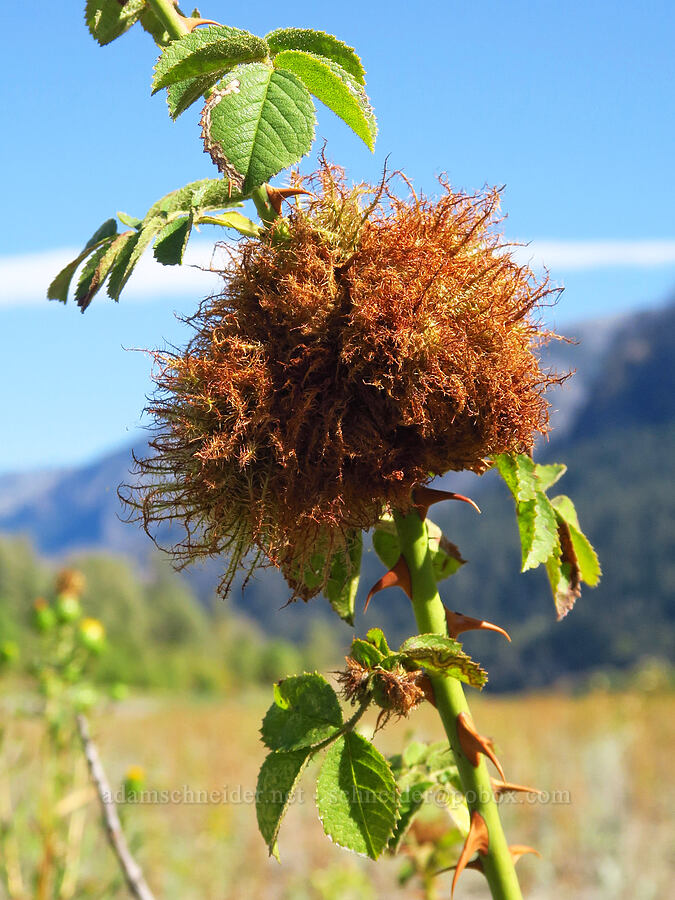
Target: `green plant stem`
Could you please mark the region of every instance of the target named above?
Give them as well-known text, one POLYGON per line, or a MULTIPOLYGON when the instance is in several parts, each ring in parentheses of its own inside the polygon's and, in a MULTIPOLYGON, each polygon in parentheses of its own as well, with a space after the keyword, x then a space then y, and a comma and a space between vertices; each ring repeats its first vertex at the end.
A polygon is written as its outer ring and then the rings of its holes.
POLYGON ((271 205, 267 193, 266 186, 264 184, 252 191, 251 197, 261 220, 265 227, 269 228, 278 217, 278 215, 271 205))
MULTIPOLYGON (((468 704, 460 681, 452 677, 432 676, 431 680, 437 707, 456 760, 463 788, 470 812, 477 811, 484 819, 489 834, 489 849, 487 855, 479 857, 494 900, 523 900, 512 859, 502 827, 485 758, 481 754, 479 765, 475 768, 462 751, 457 732, 457 718, 462 713, 470 714, 468 704)), ((394 513, 395 520, 403 555, 410 571, 413 610, 420 633, 447 634, 445 611, 438 592, 429 550, 427 527, 416 510, 407 515, 394 513)))
POLYGON ((184 18, 177 10, 172 0, 148 0, 148 3, 152 10, 165 27, 172 40, 178 39, 189 33, 189 28, 186 26, 184 18))

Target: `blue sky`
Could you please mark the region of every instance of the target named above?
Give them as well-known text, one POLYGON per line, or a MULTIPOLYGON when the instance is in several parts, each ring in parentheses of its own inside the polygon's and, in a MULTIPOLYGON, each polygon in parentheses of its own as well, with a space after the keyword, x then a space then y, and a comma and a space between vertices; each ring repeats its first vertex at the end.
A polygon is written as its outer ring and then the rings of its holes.
MULTIPOLYGON (((219 0, 210 0, 201 13, 260 34, 283 25, 311 26, 335 33, 361 52, 380 129, 374 156, 328 111, 320 107, 317 134, 327 141, 327 155, 345 166, 353 180, 377 179, 387 154, 393 167, 404 168, 417 187, 433 193, 436 174, 446 171, 454 185, 471 191, 487 184, 505 185, 506 236, 533 243, 528 251, 536 265, 543 261, 566 291, 550 319, 563 328, 578 320, 661 303, 675 291, 673 52, 675 13, 671 1, 618 5, 603 1, 430 3, 412 11, 406 2, 272 3, 263 1, 238 9, 219 0)), ((185 331, 173 314, 189 312, 211 282, 201 273, 164 271, 159 290, 150 290, 152 273, 139 274, 118 306, 99 296, 87 314, 43 300, 46 284, 70 249, 78 249, 100 222, 120 209, 140 216, 156 198, 189 181, 218 174, 201 147, 196 110, 171 123, 162 96, 149 96, 150 72, 157 53, 151 39, 137 28, 109 47, 99 48, 86 32, 80 3, 24 2, 19 23, 0 38, 6 74, 0 163, 4 174, 0 256, 0 320, 3 438, 0 444, 0 472, 76 464, 134 438, 150 383, 148 356, 123 349, 183 342, 185 331)))

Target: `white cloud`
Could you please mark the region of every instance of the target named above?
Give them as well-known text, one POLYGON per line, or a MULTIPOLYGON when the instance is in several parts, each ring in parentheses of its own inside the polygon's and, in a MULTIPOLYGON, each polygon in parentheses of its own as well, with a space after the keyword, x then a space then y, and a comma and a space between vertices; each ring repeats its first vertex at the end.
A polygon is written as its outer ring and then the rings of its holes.
MULTIPOLYGON (((648 268, 675 264, 675 240, 575 241, 537 240, 516 249, 515 256, 520 262, 549 267, 554 277, 575 270, 621 267, 637 267, 648 268)), ((176 267, 160 266, 148 252, 136 268, 125 290, 126 299, 145 300, 169 296, 199 294, 203 296, 219 287, 218 274, 202 270, 224 266, 225 251, 221 249, 214 253, 212 244, 198 241, 190 245, 186 254, 187 265, 176 267)), ((47 287, 56 273, 77 254, 77 250, 63 249, 0 258, 0 307, 16 307, 45 303, 47 287)))
MULTIPOLYGON (((125 299, 146 300, 170 296, 198 294, 204 296, 219 287, 220 279, 216 272, 203 270, 222 268, 225 262, 225 252, 221 247, 214 251, 213 244, 195 241, 188 249, 185 256, 186 266, 162 266, 153 259, 151 253, 146 253, 135 269, 124 291, 125 299)), ((13 307, 43 304, 46 300, 47 288, 54 277, 79 251, 72 248, 0 258, 0 307, 13 307)), ((77 274, 70 286, 72 291, 76 283, 77 274)))
POLYGON ((535 266, 546 266, 554 274, 556 269, 565 271, 604 268, 625 267, 648 268, 675 264, 675 240, 632 240, 588 241, 536 240, 523 247, 517 249, 515 255, 520 262, 535 266))

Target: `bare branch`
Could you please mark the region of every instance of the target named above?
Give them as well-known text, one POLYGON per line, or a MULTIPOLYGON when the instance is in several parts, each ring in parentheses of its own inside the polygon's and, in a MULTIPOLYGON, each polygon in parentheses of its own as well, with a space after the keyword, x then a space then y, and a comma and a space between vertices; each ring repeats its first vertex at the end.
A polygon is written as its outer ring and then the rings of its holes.
POLYGON ((110 787, 100 760, 97 749, 90 736, 88 723, 84 715, 80 714, 77 718, 77 725, 91 778, 96 788, 100 803, 106 831, 110 844, 118 860, 131 894, 138 900, 154 900, 154 896, 145 881, 141 868, 130 853, 121 825, 110 787))

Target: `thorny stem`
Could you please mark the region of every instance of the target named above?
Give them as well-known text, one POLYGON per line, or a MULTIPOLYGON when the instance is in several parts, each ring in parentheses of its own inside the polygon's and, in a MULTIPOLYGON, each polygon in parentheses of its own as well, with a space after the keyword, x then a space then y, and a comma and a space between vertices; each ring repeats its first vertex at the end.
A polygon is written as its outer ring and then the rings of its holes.
POLYGON ((251 197, 261 220, 265 227, 269 228, 278 217, 278 215, 271 205, 267 194, 266 185, 263 185, 253 190, 251 197))
POLYGON ((172 40, 178 39, 189 33, 189 29, 185 23, 184 17, 181 16, 172 0, 148 0, 149 5, 157 17, 165 27, 169 35, 172 40))
MULTIPOLYGON (((462 785, 470 812, 478 811, 484 820, 489 834, 489 848, 486 856, 481 856, 484 872, 494 900, 523 900, 512 859, 502 827, 486 762, 481 754, 478 766, 474 767, 461 750, 457 728, 457 718, 462 713, 469 714, 469 708, 460 681, 452 677, 431 676, 437 708, 457 764, 462 785)), ((413 610, 420 633, 447 634, 445 610, 438 593, 428 542, 427 527, 416 510, 406 515, 395 512, 394 516, 402 551, 410 572, 413 610)))

